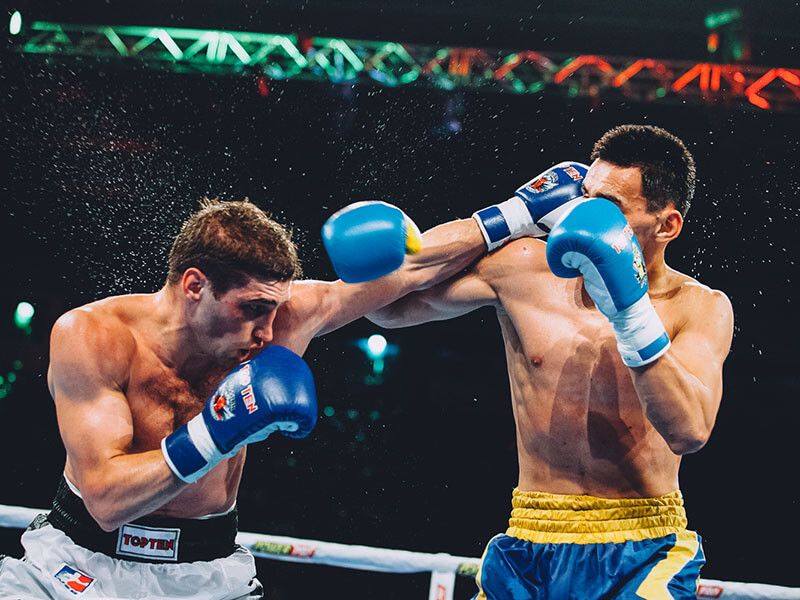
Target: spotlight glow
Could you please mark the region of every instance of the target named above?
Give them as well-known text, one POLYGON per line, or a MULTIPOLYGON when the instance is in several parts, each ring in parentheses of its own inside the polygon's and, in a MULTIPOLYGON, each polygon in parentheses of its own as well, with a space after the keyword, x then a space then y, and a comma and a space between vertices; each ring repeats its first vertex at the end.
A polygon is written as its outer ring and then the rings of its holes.
POLYGON ((22 301, 17 306, 14 315, 14 320, 17 327, 23 329, 29 326, 34 315, 35 311, 33 305, 28 302, 22 301))
POLYGON ((15 11, 11 16, 9 23, 9 31, 11 35, 15 35, 19 34, 21 30, 22 20, 21 14, 19 11, 15 11))
POLYGON ((367 347, 369 355, 373 358, 377 358, 383 356, 387 347, 387 341, 385 337, 379 334, 372 334, 367 341, 367 347))

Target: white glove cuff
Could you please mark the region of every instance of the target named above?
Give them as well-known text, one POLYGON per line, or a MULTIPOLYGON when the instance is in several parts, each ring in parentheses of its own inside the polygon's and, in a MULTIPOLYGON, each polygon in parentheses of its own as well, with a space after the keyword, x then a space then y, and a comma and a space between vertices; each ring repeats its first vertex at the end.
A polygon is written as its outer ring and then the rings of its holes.
POLYGON ((527 235, 536 234, 541 231, 535 224, 529 211, 523 200, 516 196, 514 196, 497 205, 505 218, 510 232, 510 239, 515 239, 527 235))
POLYGON ((198 480, 220 462, 225 456, 219 451, 208 430, 204 422, 202 412, 188 422, 186 425, 188 436, 192 444, 200 455, 205 459, 206 463, 202 468, 187 475, 183 476, 173 462, 167 450, 166 442, 167 438, 163 438, 161 442, 162 453, 167 464, 176 476, 183 481, 188 483, 192 483, 198 480))
POLYGON ((664 327, 647 294, 644 295, 629 307, 608 318, 618 342, 618 349, 625 364, 630 367, 642 366, 654 361, 665 353, 669 348, 671 343, 664 327))
POLYGON ((538 229, 542 230, 544 235, 548 234, 564 218, 570 213, 575 206, 588 200, 581 196, 568 201, 549 212, 539 219, 538 224, 538 229), (545 227, 547 234, 544 233, 545 227))
POLYGON ((490 208, 498 209, 508 230, 508 235, 499 236, 496 232, 499 228, 494 224, 487 228, 487 224, 484 220, 486 214, 493 212, 486 209, 477 212, 472 215, 479 225, 489 251, 494 250, 508 241, 529 235, 537 237, 545 236, 546 232, 537 227, 525 203, 516 195, 507 200, 490 208))

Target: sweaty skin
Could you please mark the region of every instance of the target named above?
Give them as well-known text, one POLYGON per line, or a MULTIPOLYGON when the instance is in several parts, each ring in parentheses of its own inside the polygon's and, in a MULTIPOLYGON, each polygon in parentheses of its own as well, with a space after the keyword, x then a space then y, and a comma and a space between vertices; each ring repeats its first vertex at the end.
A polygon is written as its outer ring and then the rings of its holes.
POLYGON ((351 285, 342 282, 302 281, 292 283, 252 278, 244 287, 236 288, 216 299, 205 276, 198 269, 188 268, 179 283, 169 284, 154 294, 114 296, 69 311, 56 322, 52 331, 48 385, 55 402, 59 428, 67 453, 65 474, 79 489, 89 512, 106 532, 142 516, 152 514, 186 518, 224 512, 235 502, 247 449, 222 462, 194 484, 183 483, 169 469, 160 450, 161 439, 202 411, 207 399, 228 372, 267 345, 280 344, 302 355, 313 338, 334 330, 414 290, 433 285, 467 266, 486 249, 477 224, 470 219, 438 226, 423 234, 424 251, 409 257, 398 271, 370 283, 351 285))
POLYGON ((642 193, 639 168, 623 168, 596 160, 584 182, 585 196, 607 198, 619 206, 640 240, 648 272, 650 298, 673 343, 669 351, 653 363, 633 369, 623 365, 611 327, 584 289, 582 278, 559 279, 547 267, 544 242, 532 239, 515 240, 480 260, 465 273, 425 291, 413 293, 368 316, 373 321, 388 328, 456 317, 482 306, 494 306, 503 335, 516 428, 520 490, 617 498, 655 497, 676 490, 681 455, 698 450, 708 440, 722 394, 722 365, 731 344, 734 317, 727 297, 668 267, 664 261, 664 247, 681 232, 682 218, 673 206, 648 214, 642 193))

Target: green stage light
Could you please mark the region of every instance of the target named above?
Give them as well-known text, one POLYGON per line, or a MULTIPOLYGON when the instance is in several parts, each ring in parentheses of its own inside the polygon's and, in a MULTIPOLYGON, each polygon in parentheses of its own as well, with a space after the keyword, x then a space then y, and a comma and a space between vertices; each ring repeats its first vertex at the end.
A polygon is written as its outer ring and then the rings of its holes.
POLYGON ((705 25, 707 29, 714 29, 731 23, 740 20, 742 16, 742 11, 737 8, 733 9, 707 14, 705 21, 705 25))
POLYGON ((21 14, 19 11, 15 11, 11 16, 9 23, 9 31, 11 35, 15 35, 19 34, 21 30, 22 20, 21 14))
POLYGON ((17 306, 14 315, 14 321, 16 326, 20 329, 26 330, 30 325, 35 312, 33 305, 28 302, 22 301, 17 306))
POLYGON ((386 352, 387 346, 387 341, 385 337, 379 334, 372 334, 367 340, 366 346, 368 355, 370 359, 382 358, 386 352))
POLYGON ((384 371, 386 357, 395 357, 398 353, 398 347, 393 344, 389 344, 385 337, 379 334, 374 334, 366 338, 362 338, 356 341, 356 345, 364 352, 372 367, 372 373, 365 377, 365 383, 368 385, 380 385, 383 381, 382 375, 384 371))

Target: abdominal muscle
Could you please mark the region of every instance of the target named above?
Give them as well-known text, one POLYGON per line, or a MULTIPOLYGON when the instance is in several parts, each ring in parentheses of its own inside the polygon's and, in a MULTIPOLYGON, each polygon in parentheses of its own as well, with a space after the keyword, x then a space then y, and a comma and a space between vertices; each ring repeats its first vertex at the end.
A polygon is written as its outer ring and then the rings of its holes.
POLYGON ((189 485, 177 496, 152 513, 153 515, 177 518, 205 518, 229 512, 234 508, 245 458, 245 453, 244 449, 235 456, 222 462, 195 483, 189 485))
POLYGON ((515 418, 519 465, 519 489, 526 491, 617 498, 656 497, 678 489, 678 470, 680 458, 671 452, 665 441, 647 420, 627 369, 620 359, 613 334, 603 318, 597 319, 591 314, 570 316, 548 314, 546 319, 527 309, 524 315, 516 315, 516 326, 507 315, 500 315, 510 379, 513 410, 515 418), (519 322, 526 317, 536 320, 536 325, 522 326, 527 335, 517 335, 519 322))

